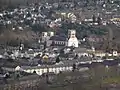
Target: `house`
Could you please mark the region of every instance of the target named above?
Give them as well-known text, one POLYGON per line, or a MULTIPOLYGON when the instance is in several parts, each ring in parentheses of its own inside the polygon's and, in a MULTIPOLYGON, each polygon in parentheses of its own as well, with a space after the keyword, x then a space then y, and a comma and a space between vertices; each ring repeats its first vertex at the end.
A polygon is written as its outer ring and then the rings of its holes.
POLYGON ((96 57, 102 57, 106 56, 106 53, 101 50, 94 50, 91 49, 87 50, 88 53, 94 55, 96 57))
POLYGON ((106 56, 106 53, 98 51, 96 51, 94 55, 98 57, 102 57, 106 56))
POLYGON ((67 66, 69 65, 54 65, 50 66, 37 66, 33 67, 25 66, 18 67, 20 68, 16 70, 22 70, 28 73, 34 73, 34 70, 38 75, 42 75, 43 73, 52 72, 56 74, 60 73, 62 71, 72 71, 72 65, 67 66))
POLYGON ((51 32, 42 32, 42 42, 49 40, 53 35, 54 37, 54 32, 50 31, 51 32))
POLYGON ((103 37, 94 35, 90 35, 87 39, 91 42, 103 42, 103 37))
POLYGON ((88 53, 86 48, 79 48, 81 47, 77 48, 74 49, 74 53, 78 55, 79 57, 84 56, 89 56, 89 53, 88 53))

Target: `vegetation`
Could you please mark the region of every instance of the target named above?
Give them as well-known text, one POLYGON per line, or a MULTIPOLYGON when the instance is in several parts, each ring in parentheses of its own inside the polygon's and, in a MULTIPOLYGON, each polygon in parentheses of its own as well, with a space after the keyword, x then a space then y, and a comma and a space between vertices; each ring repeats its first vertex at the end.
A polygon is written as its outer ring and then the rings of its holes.
POLYGON ((120 84, 120 76, 116 77, 114 77, 110 78, 112 77, 107 78, 102 81, 103 84, 120 84))
POLYGON ((98 36, 105 35, 107 31, 107 30, 103 28, 95 27, 90 26, 83 24, 81 25, 77 23, 73 24, 74 23, 63 23, 61 28, 61 32, 66 33, 67 35, 67 31, 70 29, 75 29, 77 33, 77 35, 79 39, 82 38, 86 37, 90 35, 100 35, 98 36))
POLYGON ((56 59, 56 63, 59 63, 60 61, 59 55, 56 59))
MULTIPOLYGON (((98 65, 97 67, 93 67, 89 68, 89 70, 87 71, 79 72, 75 70, 74 72, 63 72, 57 75, 53 76, 49 76, 49 82, 51 83, 47 84, 46 84, 44 76, 43 78, 38 78, 37 76, 35 80, 38 82, 34 83, 36 82, 32 82, 32 80, 28 79, 30 84, 31 83, 34 84, 34 85, 35 86, 31 85, 29 87, 30 89, 29 90, 33 90, 34 87, 36 87, 36 89, 34 90, 40 90, 41 87, 42 89, 43 90, 109 90, 110 86, 111 84, 115 86, 118 85, 120 85, 120 71, 119 71, 117 66, 114 66, 107 68, 104 66, 98 65)), ((20 89, 23 89, 28 90, 26 87, 28 81, 25 82, 27 83, 23 85, 25 86, 22 86, 18 84, 19 85, 15 88, 23 87, 20 89)), ((11 85, 11 86, 13 85, 14 88, 14 84, 11 85)), ((7 88, 6 86, 5 88, 7 88)), ((12 90, 14 90, 13 88, 12 90)))

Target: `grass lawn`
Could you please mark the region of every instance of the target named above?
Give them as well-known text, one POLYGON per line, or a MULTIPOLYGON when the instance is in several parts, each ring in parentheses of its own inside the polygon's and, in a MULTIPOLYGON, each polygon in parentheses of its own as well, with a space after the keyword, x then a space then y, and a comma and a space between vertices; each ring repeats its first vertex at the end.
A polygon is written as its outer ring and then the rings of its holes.
POLYGON ((120 76, 116 77, 111 77, 107 78, 102 81, 103 84, 120 84, 120 76))

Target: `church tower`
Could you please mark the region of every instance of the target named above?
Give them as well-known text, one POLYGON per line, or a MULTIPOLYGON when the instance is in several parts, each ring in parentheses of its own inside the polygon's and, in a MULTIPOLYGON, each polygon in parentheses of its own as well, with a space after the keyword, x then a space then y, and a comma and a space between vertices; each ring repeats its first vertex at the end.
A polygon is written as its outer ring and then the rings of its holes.
POLYGON ((78 40, 76 36, 76 31, 74 30, 69 30, 68 33, 68 45, 69 47, 73 46, 74 47, 78 47, 78 40))
POLYGON ((48 33, 46 32, 42 32, 42 42, 43 42, 47 41, 48 33))

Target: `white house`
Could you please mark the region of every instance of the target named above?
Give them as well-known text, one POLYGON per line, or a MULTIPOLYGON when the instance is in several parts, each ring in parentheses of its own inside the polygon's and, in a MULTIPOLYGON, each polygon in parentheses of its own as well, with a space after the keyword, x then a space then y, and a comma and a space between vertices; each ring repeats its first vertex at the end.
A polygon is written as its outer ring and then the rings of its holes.
POLYGON ((118 56, 118 52, 117 51, 113 51, 113 56, 118 56))

